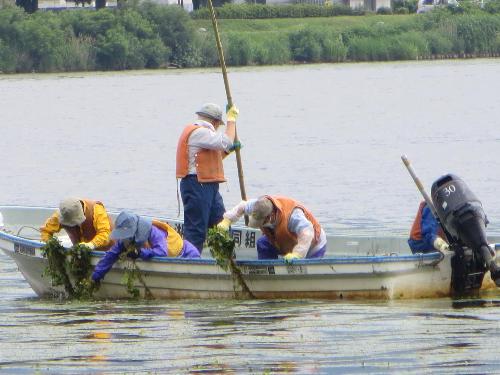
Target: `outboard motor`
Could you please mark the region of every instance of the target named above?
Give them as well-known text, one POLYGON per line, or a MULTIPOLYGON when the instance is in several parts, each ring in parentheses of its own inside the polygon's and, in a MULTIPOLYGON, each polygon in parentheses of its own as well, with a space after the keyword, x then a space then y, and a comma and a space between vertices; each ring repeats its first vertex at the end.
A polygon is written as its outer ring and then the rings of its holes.
POLYGON ((452 174, 448 174, 441 177, 433 183, 431 191, 432 199, 440 221, 446 232, 451 249, 455 252, 452 262, 452 287, 455 293, 462 293, 480 289, 485 271, 490 270, 494 280, 500 277, 500 270, 494 261, 495 253, 490 248, 487 241, 485 229, 488 222, 481 203, 475 195, 468 187, 462 179, 452 174))

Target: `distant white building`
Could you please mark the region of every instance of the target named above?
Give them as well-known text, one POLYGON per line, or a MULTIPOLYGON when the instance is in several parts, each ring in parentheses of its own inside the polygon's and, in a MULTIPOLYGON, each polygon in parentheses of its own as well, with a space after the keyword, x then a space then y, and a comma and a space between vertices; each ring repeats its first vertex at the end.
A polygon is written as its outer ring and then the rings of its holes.
POLYGON ((181 5, 181 1, 182 1, 183 8, 187 11, 191 12, 193 9, 193 5, 192 0, 157 0, 153 0, 154 3, 164 5, 181 5))
POLYGON ((391 0, 333 0, 334 4, 344 5, 348 6, 353 9, 363 9, 369 11, 376 11, 381 8, 391 8, 391 0))

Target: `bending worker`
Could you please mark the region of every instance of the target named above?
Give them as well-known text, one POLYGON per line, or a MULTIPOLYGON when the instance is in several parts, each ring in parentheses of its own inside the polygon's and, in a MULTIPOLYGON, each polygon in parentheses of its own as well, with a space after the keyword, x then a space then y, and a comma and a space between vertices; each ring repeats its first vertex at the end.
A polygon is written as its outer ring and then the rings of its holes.
POLYGON ((419 206, 418 211, 410 231, 410 237, 408 241, 412 253, 426 253, 438 250, 442 252, 449 250, 449 245, 444 239, 446 237, 443 229, 435 217, 425 201, 422 201, 419 206))
POLYGON ((241 202, 232 209, 224 214, 224 218, 218 225, 219 229, 228 230, 231 224, 235 222, 245 214, 249 216, 249 227, 260 228, 263 234, 257 242, 258 259, 277 259, 280 254, 287 261, 305 258, 322 258, 325 254, 327 241, 325 233, 318 222, 309 210, 296 200, 286 197, 265 195, 257 199, 241 202))
POLYGON ((222 118, 222 112, 219 106, 215 104, 209 103, 204 105, 196 112, 198 119, 192 124, 186 126, 178 142, 176 161, 176 177, 181 179, 180 184, 180 189, 184 210, 184 219, 183 236, 201 251, 206 237, 207 229, 217 224, 222 220, 225 209, 222 198, 219 192, 219 183, 225 182, 222 159, 239 145, 234 144, 235 132, 235 124, 239 111, 234 105, 227 111, 227 127, 224 133, 216 131, 223 123, 222 118))
POLYGON ((92 249, 107 250, 112 244, 110 238, 110 234, 112 227, 112 223, 103 204, 99 201, 95 201, 86 199, 68 198, 61 201, 58 210, 45 222, 44 226, 40 228, 42 241, 47 242, 54 234, 59 232, 61 229, 65 229, 73 245, 82 244, 92 249))
POLYGON ((117 241, 97 264, 92 275, 92 280, 98 282, 103 279, 106 274, 117 260, 122 252, 126 251, 128 256, 134 259, 139 258, 143 260, 147 260, 154 257, 200 258, 200 252, 188 240, 183 240, 179 234, 169 224, 156 220, 151 220, 127 211, 122 211, 115 220, 115 228, 111 234, 111 238, 117 241))

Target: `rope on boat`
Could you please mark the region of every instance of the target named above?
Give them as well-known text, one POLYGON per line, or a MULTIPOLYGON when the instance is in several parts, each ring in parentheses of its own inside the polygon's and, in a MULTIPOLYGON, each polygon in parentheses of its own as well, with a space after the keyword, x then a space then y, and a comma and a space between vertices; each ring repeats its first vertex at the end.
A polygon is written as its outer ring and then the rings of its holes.
POLYGON ((31 240, 35 238, 29 237, 25 237, 20 235, 21 231, 26 228, 27 228, 31 229, 39 233, 42 231, 38 228, 32 226, 26 225, 22 225, 17 232, 16 236, 21 237, 21 238, 31 240))

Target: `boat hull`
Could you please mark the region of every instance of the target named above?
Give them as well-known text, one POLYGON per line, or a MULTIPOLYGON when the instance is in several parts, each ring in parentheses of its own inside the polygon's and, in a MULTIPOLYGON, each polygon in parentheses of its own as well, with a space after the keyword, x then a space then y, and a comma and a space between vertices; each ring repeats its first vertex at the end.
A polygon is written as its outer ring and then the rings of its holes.
MULTIPOLYGON (((244 279, 254 296, 263 299, 313 298, 330 299, 404 299, 448 297, 451 293, 451 253, 405 254, 395 252, 405 239, 350 237, 338 239, 329 239, 329 244, 337 242, 352 246, 344 251, 351 251, 353 244, 377 251, 384 249, 385 255, 333 255, 323 259, 295 260, 289 265, 282 260, 236 260, 244 279), (388 249, 388 244, 396 244, 388 249)), ((224 271, 210 258, 194 259, 154 258, 149 261, 136 260, 136 265, 141 271, 142 279, 155 299, 185 299, 238 298, 243 295, 229 273, 224 271)), ((41 249, 42 244, 39 240, 24 238, 17 234, 0 231, 0 249, 15 261, 20 271, 34 291, 41 297, 61 295, 64 291, 59 287, 53 287, 49 276, 43 274, 48 262, 41 249)), ((103 280, 94 297, 110 299, 131 297, 123 282, 125 273, 132 265, 131 261, 118 261, 103 280)), ((94 266, 102 257, 105 252, 93 251, 91 261, 94 266)), ((494 287, 488 276, 482 288, 494 287)), ((136 286, 145 298, 145 289, 139 281, 136 286)))

